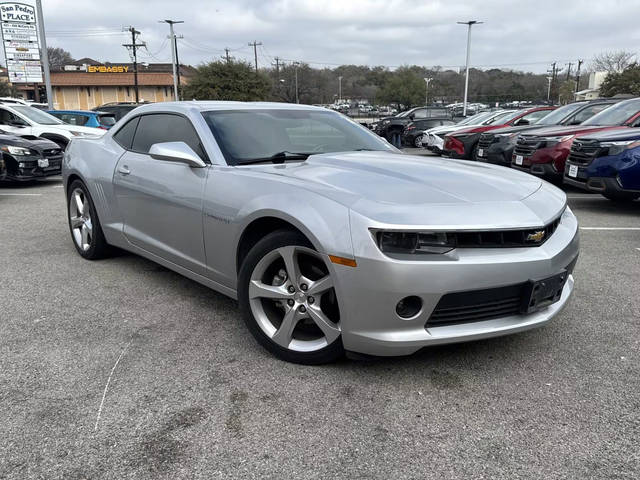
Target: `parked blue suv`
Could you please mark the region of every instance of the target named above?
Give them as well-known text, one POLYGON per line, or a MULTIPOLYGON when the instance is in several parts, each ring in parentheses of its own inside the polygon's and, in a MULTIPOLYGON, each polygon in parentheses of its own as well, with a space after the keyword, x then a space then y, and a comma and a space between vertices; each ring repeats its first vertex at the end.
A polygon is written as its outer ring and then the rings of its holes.
POLYGON ((67 124, 98 128, 106 130, 110 129, 116 122, 114 114, 108 112, 81 110, 51 110, 47 112, 58 118, 67 124))
POLYGON ((564 183, 591 191, 600 193, 608 199, 616 201, 630 201, 640 198, 640 128, 626 128, 607 130, 579 137, 574 140, 566 164, 563 178, 564 183))

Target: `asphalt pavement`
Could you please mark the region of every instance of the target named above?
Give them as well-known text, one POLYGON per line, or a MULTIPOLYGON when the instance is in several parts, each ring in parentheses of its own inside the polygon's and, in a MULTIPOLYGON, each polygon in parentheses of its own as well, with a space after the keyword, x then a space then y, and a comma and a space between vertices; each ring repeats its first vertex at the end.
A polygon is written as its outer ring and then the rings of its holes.
POLYGON ((127 253, 94 263, 82 259, 74 250, 66 223, 64 193, 58 178, 27 186, 0 188, 0 359, 0 479, 336 479, 474 478, 537 479, 627 479, 640 477, 640 203, 620 207, 598 195, 569 192, 569 203, 581 222, 581 256, 575 271, 576 293, 563 313, 544 328, 498 339, 426 349, 410 357, 339 363, 320 367, 297 366, 277 360, 259 347, 244 327, 235 302, 151 262, 127 253))

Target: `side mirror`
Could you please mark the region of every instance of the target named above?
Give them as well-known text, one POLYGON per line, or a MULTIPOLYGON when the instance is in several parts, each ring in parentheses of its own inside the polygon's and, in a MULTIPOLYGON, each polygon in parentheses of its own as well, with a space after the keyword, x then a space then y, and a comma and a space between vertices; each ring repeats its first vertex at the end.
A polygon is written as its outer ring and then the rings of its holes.
POLYGON ((518 126, 528 125, 531 123, 528 120, 524 119, 520 119, 520 120, 516 122, 517 127, 518 126))
POLYGON ((193 168, 202 168, 206 166, 205 162, 184 142, 166 142, 162 143, 157 143, 152 145, 149 151, 150 156, 155 159, 169 161, 179 163, 183 163, 193 168))
POLYGON ((22 128, 26 127, 27 125, 23 123, 17 122, 12 122, 11 121, 10 126, 22 128))
POLYGON ((415 116, 415 114, 411 113, 408 117, 410 120, 414 120, 415 116))

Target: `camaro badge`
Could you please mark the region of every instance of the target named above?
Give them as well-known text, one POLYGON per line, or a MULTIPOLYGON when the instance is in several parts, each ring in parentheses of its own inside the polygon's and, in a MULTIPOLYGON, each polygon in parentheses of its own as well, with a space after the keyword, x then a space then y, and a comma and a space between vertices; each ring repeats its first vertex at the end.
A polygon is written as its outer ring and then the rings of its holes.
POLYGON ((541 231, 537 231, 534 233, 530 233, 525 240, 538 243, 542 241, 545 236, 545 232, 546 231, 542 230, 541 231))

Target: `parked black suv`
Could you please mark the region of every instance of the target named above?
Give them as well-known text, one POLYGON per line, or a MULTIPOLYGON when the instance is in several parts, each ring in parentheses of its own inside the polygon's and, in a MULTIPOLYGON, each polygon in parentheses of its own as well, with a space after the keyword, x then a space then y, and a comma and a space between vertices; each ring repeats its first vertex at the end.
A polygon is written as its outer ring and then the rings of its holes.
POLYGON ((402 133, 402 141, 403 145, 415 147, 422 147, 420 140, 424 131, 428 129, 443 126, 455 125, 457 123, 451 119, 433 118, 427 118, 429 119, 414 120, 406 125, 402 133))
POLYGON ((481 134, 473 159, 479 161, 506 166, 510 166, 512 161, 512 155, 516 145, 518 134, 522 132, 554 125, 577 125, 585 121, 589 118, 619 101, 612 99, 596 99, 598 100, 576 102, 562 106, 532 124, 501 128, 481 134))
POLYGON ((447 109, 436 107, 417 107, 412 109, 402 112, 395 116, 382 118, 379 121, 372 124, 372 130, 377 134, 385 138, 393 144, 399 147, 401 146, 401 138, 404 127, 414 120, 427 119, 451 120, 452 118, 447 109))
POLYGON ((114 103, 109 103, 96 107, 91 110, 95 111, 99 111, 105 113, 110 113, 114 115, 117 122, 132 110, 139 106, 151 102, 134 103, 136 102, 112 102, 114 103))

